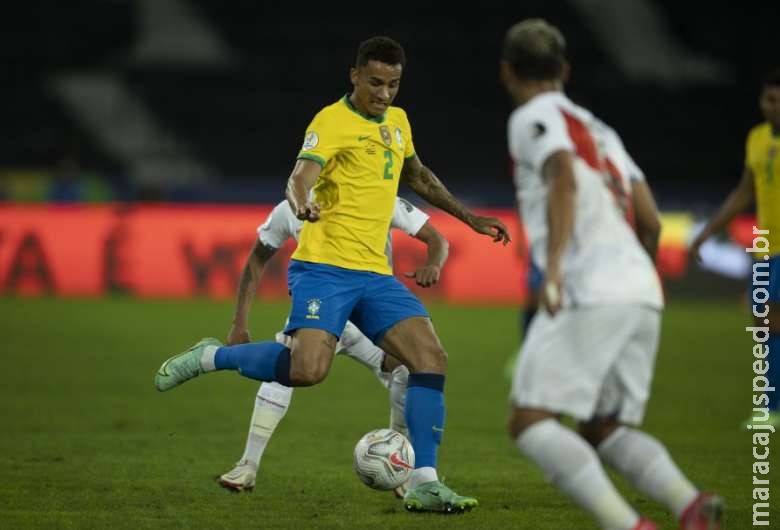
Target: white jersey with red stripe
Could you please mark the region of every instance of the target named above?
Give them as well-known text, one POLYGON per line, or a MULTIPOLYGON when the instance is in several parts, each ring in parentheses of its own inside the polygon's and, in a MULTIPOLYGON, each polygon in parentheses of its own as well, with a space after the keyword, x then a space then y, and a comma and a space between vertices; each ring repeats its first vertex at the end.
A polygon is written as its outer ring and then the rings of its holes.
POLYGON ((595 139, 600 152, 604 160, 607 177, 607 185, 617 205, 631 226, 635 229, 635 222, 633 196, 633 181, 645 181, 644 174, 627 151, 618 133, 612 128, 598 118, 594 118, 591 127, 595 139))
POLYGON ((628 156, 624 148, 606 147, 615 139, 606 134, 596 135, 596 118, 587 110, 575 104, 561 92, 546 92, 536 96, 513 112, 508 121, 509 148, 514 164, 514 180, 522 218, 526 225, 532 257, 541 270, 546 270, 548 234, 547 212, 548 188, 542 173, 543 165, 551 155, 562 150, 572 152, 576 187, 574 229, 561 262, 563 278, 563 306, 574 306, 625 303, 641 304, 660 309, 663 305, 660 285, 653 263, 643 249, 610 190, 605 151, 613 150, 612 163, 622 176, 631 174, 626 162, 628 156))

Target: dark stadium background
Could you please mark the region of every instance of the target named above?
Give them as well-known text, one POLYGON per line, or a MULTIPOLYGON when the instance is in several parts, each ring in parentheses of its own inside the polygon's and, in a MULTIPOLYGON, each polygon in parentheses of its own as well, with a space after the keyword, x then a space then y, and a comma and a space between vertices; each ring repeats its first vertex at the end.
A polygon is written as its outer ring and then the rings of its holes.
MULTIPOLYGON (((387 394, 360 366, 338 357, 327 381, 313 389, 296 390, 292 408, 270 444, 253 495, 230 495, 213 482, 239 457, 258 383, 227 373, 209 375, 161 396, 151 382, 160 362, 203 336, 225 337, 231 324, 233 291, 257 225, 281 197, 307 125, 315 112, 349 91, 348 74, 359 41, 377 34, 392 36, 405 46, 408 62, 397 104, 408 110, 419 155, 465 203, 516 223, 505 130, 510 104, 497 79, 500 44, 507 27, 522 18, 544 17, 564 30, 573 67, 567 93, 617 129, 649 180, 664 216, 658 263, 668 300, 646 428, 662 439, 696 485, 723 493, 728 505, 725 529, 751 529, 753 455, 750 435, 739 428, 751 411, 752 355, 746 292, 745 238, 755 221, 749 212, 712 245, 705 270, 688 259, 686 246, 698 222, 711 214, 740 177, 747 131, 759 121, 758 96, 762 75, 778 60, 778 2, 676 2, 669 0, 536 0, 504 2, 262 2, 246 0, 29 0, 2 2, 0 12, 0 528, 372 528, 585 530, 596 526, 544 480, 506 435, 507 374, 520 343, 519 318, 526 271, 518 229, 512 247, 493 246, 432 207, 428 210, 452 244, 441 282, 425 300, 449 357, 446 434, 441 453, 441 473, 448 483, 481 499, 479 510, 461 517, 412 517, 395 499, 364 487, 352 473, 352 447, 364 433, 387 423, 387 394)), ((273 337, 288 312, 284 268, 290 245, 270 265, 250 318, 253 341, 273 337)), ((677 527, 671 515, 618 480, 617 485, 631 503, 665 528, 677 527)), ((401 235, 394 239, 397 272, 413 269, 424 257, 423 246, 401 235)))
MULTIPOLYGON (((402 42, 409 59, 397 103, 409 111, 419 153, 454 190, 480 206, 512 206, 505 140, 505 120, 510 107, 497 78, 498 53, 503 33, 514 20, 539 15, 559 25, 567 36, 573 69, 568 93, 620 131, 627 146, 648 175, 664 209, 695 208, 704 212, 723 196, 740 175, 746 131, 759 119, 757 105, 758 83, 776 55, 777 8, 768 2, 745 5, 732 2, 685 3, 666 1, 636 2, 649 5, 658 19, 650 24, 641 13, 626 20, 623 10, 613 10, 621 2, 571 2, 550 1, 453 3, 319 3, 189 0, 183 3, 189 16, 225 51, 216 60, 197 52, 167 58, 164 40, 139 53, 149 23, 168 35, 180 25, 176 11, 162 7, 167 2, 116 0, 37 1, 5 3, 0 24, 0 55, 4 72, 0 92, 0 168, 49 168, 56 174, 67 156, 77 159, 79 168, 109 182, 111 198, 244 202, 277 200, 309 120, 317 110, 348 91, 347 70, 353 61, 357 42, 374 34, 386 34, 402 42), (102 74, 117 80, 143 103, 172 136, 185 143, 210 170, 198 183, 162 175, 157 183, 139 182, 127 162, 111 152, 52 91, 55 78, 75 74, 102 74), (650 41, 634 61, 639 73, 621 65, 612 52, 622 41, 603 44, 619 19, 639 37, 648 26, 669 45, 653 47, 650 41), (641 69, 652 62, 651 73, 641 69)), ((118 104, 108 95, 97 103, 112 113, 118 104)), ((135 157, 156 157, 165 153, 138 152, 135 157)), ((57 190, 68 198, 79 191, 57 190)))

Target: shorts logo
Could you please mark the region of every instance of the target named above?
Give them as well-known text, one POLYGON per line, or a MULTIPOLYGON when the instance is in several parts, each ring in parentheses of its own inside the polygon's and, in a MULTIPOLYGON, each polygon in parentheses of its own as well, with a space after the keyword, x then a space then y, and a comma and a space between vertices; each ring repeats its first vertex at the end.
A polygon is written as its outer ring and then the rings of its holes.
POLYGON ((397 127, 395 130, 395 134, 397 143, 399 147, 403 147, 403 141, 401 129, 397 127))
POLYGON ((321 301, 318 299, 311 299, 308 301, 307 308, 308 313, 306 316, 307 319, 319 319, 319 313, 321 305, 321 301))
POLYGON ((392 138, 389 130, 387 126, 380 126, 379 129, 381 137, 386 146, 391 147, 392 145, 392 138))
POLYGON ((302 148, 303 151, 308 151, 315 148, 318 144, 319 138, 317 133, 311 130, 306 136, 303 143, 302 148))

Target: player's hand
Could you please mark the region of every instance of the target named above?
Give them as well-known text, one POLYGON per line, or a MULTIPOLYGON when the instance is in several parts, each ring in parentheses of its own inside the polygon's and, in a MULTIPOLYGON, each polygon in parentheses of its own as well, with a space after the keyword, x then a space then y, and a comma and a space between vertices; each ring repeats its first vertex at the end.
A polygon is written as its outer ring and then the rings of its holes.
POLYGON ((471 226, 473 230, 479 233, 491 236, 494 242, 503 242, 505 247, 512 240, 507 228, 502 221, 496 218, 492 217, 474 216, 471 223, 471 226))
POLYGON ((239 344, 250 343, 250 336, 248 331, 245 327, 233 325, 230 330, 226 341, 226 345, 230 346, 239 344))
POLYGON ((546 272, 541 294, 541 302, 551 316, 555 316, 560 310, 562 306, 562 283, 559 273, 554 273, 546 272))
POLYGON ((300 220, 312 222, 318 221, 320 217, 320 205, 316 202, 312 201, 308 201, 303 204, 298 206, 296 213, 296 217, 300 220))
POLYGON ((702 262, 700 251, 703 244, 706 241, 707 237, 703 237, 705 233, 702 233, 698 236, 697 236, 691 244, 688 251, 689 253, 689 259, 695 260, 698 264, 702 262))
POLYGON ((413 278, 418 285, 422 287, 429 287, 435 285, 439 280, 441 272, 440 266, 432 265, 427 265, 419 268, 414 272, 405 272, 404 276, 408 278, 413 278))

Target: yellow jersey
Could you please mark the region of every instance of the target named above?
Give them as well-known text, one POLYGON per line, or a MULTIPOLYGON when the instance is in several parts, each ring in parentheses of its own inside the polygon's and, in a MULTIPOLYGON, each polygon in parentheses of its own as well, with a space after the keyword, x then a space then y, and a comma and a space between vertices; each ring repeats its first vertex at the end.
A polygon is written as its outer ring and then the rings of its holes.
POLYGON ((753 175, 756 199, 758 223, 761 230, 768 230, 769 253, 772 257, 780 252, 780 131, 772 131, 772 126, 767 122, 753 128, 749 133, 746 144, 746 167, 750 169, 753 175))
POLYGON ((415 156, 411 130, 406 114, 401 108, 390 106, 382 117, 364 116, 345 95, 341 100, 322 109, 314 118, 307 129, 303 145, 297 158, 315 161, 323 168, 313 188, 314 199, 321 207, 320 219, 315 223, 305 221, 293 259, 336 266, 353 270, 370 271, 388 275, 392 272, 385 249, 402 167, 405 161, 415 156))

